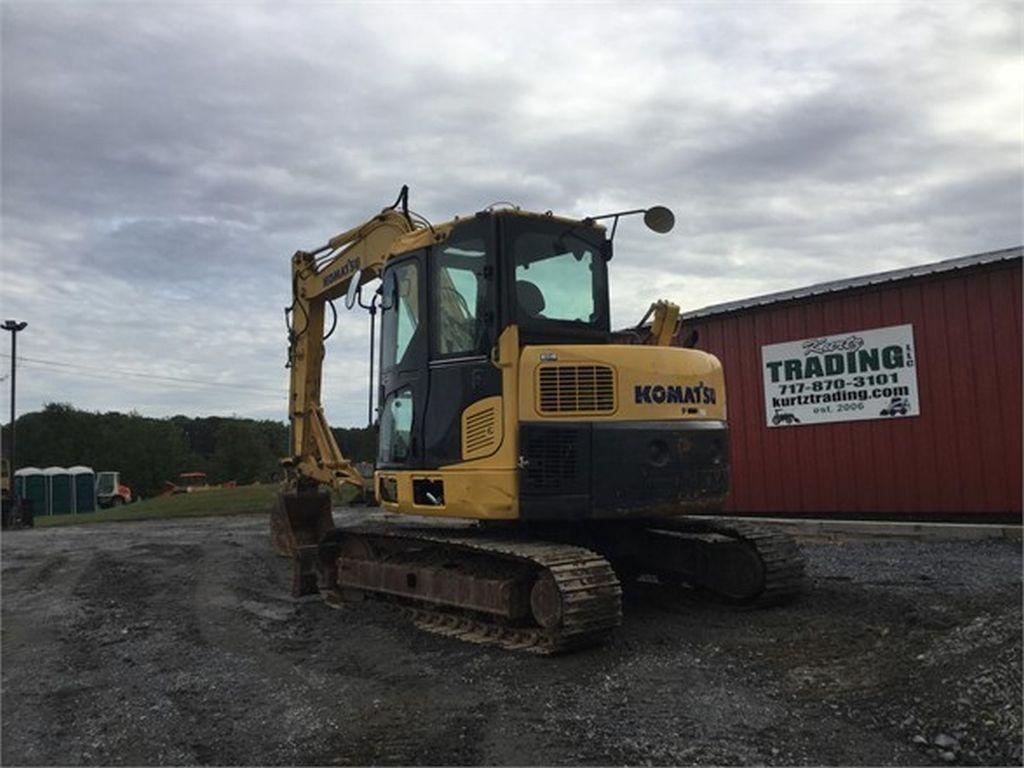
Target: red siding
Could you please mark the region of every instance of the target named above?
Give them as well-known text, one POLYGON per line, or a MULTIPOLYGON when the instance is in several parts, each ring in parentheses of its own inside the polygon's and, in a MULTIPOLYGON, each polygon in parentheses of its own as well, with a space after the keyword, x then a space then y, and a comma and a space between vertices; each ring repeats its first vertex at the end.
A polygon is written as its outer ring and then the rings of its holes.
POLYGON ((909 519, 1020 519, 1022 510, 1022 384, 1021 267, 1020 259, 848 290, 841 293, 750 308, 690 321, 689 326, 698 330, 698 346, 718 356, 724 365, 732 444, 733 488, 726 511, 746 514, 904 518, 909 519), (766 425, 761 366, 762 345, 909 323, 914 327, 921 415, 904 419, 834 423, 770 429, 766 425))

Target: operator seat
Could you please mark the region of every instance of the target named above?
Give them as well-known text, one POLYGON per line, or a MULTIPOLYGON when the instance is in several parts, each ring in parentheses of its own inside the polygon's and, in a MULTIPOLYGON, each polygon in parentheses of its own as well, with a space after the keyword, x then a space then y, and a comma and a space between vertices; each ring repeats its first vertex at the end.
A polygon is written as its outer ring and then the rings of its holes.
POLYGON ((516 283, 516 289, 518 304, 522 313, 531 318, 539 317, 546 305, 543 295, 539 288, 534 283, 519 279, 516 283))

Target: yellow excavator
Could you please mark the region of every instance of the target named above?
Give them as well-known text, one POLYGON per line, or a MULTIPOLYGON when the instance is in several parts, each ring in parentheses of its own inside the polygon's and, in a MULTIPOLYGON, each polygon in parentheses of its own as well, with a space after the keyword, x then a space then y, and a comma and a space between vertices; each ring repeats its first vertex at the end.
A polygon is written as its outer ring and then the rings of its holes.
POLYGON ((637 579, 692 587, 735 603, 767 605, 790 599, 801 589, 804 566, 799 550, 787 535, 717 516, 729 488, 729 443, 723 370, 715 356, 672 344, 679 334, 679 307, 659 300, 635 328, 615 333, 610 328, 608 268, 619 218, 641 213, 649 229, 663 233, 673 228, 674 214, 659 206, 579 219, 526 211, 502 203, 436 226, 409 210, 407 186, 392 206, 316 249, 296 252, 292 260, 292 304, 289 308, 290 455, 282 461, 288 477, 270 517, 274 548, 293 559, 293 595, 321 593, 329 600, 378 599, 403 607, 420 627, 468 640, 549 655, 597 643, 621 622, 622 582, 637 579), (341 453, 322 410, 321 393, 326 319, 342 297, 348 310, 359 304, 371 313, 371 389, 376 381, 379 431, 375 470, 369 479, 341 453), (335 526, 330 491, 347 488, 396 515, 369 515, 361 524, 335 526), (376 314, 380 316, 379 377, 372 376, 376 314))

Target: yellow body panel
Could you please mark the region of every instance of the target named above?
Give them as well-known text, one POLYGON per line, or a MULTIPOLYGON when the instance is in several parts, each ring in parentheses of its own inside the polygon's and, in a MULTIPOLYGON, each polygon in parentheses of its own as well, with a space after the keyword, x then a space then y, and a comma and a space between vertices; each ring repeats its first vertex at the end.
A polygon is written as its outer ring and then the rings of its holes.
POLYGON ((389 512, 413 515, 433 516, 483 520, 513 520, 518 518, 518 477, 515 469, 465 469, 448 466, 439 471, 399 471, 381 470, 377 472, 378 494, 382 482, 393 479, 397 484, 398 502, 390 502, 380 498, 380 505, 389 512), (421 479, 432 480, 444 480, 445 505, 419 505, 414 503, 413 481, 421 479))
POLYGON ((726 406, 724 377, 721 365, 714 356, 697 350, 643 345, 552 345, 524 347, 521 354, 518 408, 518 416, 521 421, 628 421, 704 419, 726 420, 726 406), (546 366, 566 367, 595 365, 612 367, 615 386, 615 406, 613 411, 599 412, 587 410, 554 413, 540 411, 536 387, 541 369, 546 366))
POLYGON ((378 470, 374 476, 381 506, 389 511, 406 514, 488 520, 509 520, 518 518, 518 414, 516 409, 520 355, 518 328, 510 325, 500 336, 492 354, 491 363, 502 371, 503 396, 484 398, 467 406, 462 415, 463 426, 469 416, 496 404, 500 418, 498 444, 495 450, 488 455, 477 458, 463 454, 464 461, 434 471, 416 470, 404 471, 378 470), (414 504, 413 481, 419 479, 444 480, 445 502, 443 506, 414 504), (389 502, 381 491, 381 484, 387 481, 396 483, 398 502, 389 502))

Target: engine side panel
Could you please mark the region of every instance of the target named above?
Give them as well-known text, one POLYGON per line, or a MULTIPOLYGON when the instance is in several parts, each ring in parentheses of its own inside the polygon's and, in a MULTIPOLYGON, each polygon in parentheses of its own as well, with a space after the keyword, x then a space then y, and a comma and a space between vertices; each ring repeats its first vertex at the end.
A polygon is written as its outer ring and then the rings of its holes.
POLYGON ((715 356, 696 350, 638 345, 528 345, 523 348, 520 359, 518 392, 519 418, 521 422, 583 420, 597 422, 624 421, 727 420, 725 384, 721 365, 715 356))

